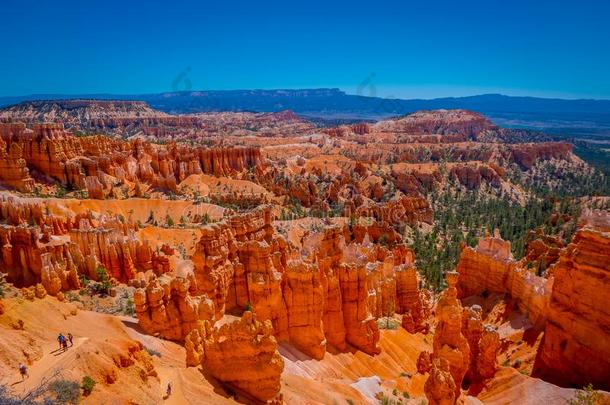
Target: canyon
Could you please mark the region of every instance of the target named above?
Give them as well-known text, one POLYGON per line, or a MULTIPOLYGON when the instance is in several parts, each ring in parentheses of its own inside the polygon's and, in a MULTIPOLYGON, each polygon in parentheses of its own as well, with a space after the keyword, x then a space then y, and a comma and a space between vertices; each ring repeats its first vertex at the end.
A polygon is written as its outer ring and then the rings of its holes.
POLYGON ((167 403, 420 403, 533 403, 570 400, 589 387, 603 401, 610 401, 610 314, 604 304, 610 288, 610 204, 575 198, 566 203, 541 191, 540 178, 551 187, 574 187, 564 170, 587 176, 597 170, 574 154, 570 143, 536 141, 516 131, 499 127, 480 114, 463 110, 424 111, 381 121, 320 127, 293 113, 215 113, 174 115, 153 110, 143 102, 62 100, 21 104, 0 112, 0 268, 1 272, 0 329, 1 345, 0 385, 11 387, 18 363, 28 363, 33 379, 8 390, 21 399, 63 364, 63 378, 80 381, 86 375, 98 382, 86 402, 162 403, 167 383, 175 390, 167 403), (463 216, 458 223, 446 210, 462 213, 480 199, 498 212, 503 202, 513 211, 501 214, 516 221, 517 213, 540 206, 520 235, 515 222, 494 230, 493 217, 463 216), (51 353, 58 332, 72 332, 78 344, 59 357, 51 353))

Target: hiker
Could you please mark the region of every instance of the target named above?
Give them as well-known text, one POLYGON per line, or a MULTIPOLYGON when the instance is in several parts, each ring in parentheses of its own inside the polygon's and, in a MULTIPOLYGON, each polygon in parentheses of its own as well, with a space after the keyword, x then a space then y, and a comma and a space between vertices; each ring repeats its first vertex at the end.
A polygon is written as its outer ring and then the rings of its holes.
POLYGON ((172 387, 171 382, 168 382, 167 386, 166 395, 168 397, 170 397, 172 392, 172 387))
POLYGON ((27 367, 22 363, 20 363, 18 367, 19 367, 19 369, 22 380, 23 381, 26 377, 29 378, 29 373, 28 375, 27 367))
POLYGON ((63 342, 62 340, 62 344, 63 352, 67 351, 68 345, 67 340, 64 336, 63 342))
POLYGON ((73 345, 73 335, 70 333, 68 333, 68 339, 70 343, 70 347, 74 346, 73 345))
POLYGON ((59 344, 59 349, 61 350, 63 346, 63 342, 65 341, 65 338, 63 334, 61 333, 58 334, 57 340, 59 344))

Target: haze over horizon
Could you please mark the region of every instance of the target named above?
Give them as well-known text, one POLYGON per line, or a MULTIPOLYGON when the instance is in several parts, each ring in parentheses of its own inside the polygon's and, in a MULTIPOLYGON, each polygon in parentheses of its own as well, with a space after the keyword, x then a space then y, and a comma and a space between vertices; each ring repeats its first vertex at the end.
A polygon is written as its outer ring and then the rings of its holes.
POLYGON ((373 6, 365 2, 333 3, 312 2, 287 5, 273 0, 263 6, 238 1, 230 6, 184 1, 170 7, 157 2, 89 2, 85 5, 77 1, 41 2, 8 0, 3 7, 7 19, 0 29, 5 44, 0 65, 0 96, 18 96, 30 94, 141 94, 194 89, 260 89, 337 87, 349 93, 408 99, 446 97, 493 93, 521 96, 610 99, 610 83, 606 71, 610 58, 610 28, 605 22, 610 12, 610 5, 601 1, 567 2, 516 2, 509 3, 472 1, 465 5, 447 1, 437 2, 433 5, 392 1, 373 6))

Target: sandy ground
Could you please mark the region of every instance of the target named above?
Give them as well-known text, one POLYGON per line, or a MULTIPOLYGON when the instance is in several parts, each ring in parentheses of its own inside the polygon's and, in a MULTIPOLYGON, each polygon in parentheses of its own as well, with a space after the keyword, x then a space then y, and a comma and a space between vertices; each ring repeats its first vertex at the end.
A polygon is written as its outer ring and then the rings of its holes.
POLYGON ((82 351, 81 346, 90 339, 87 337, 80 337, 73 340, 73 346, 69 346, 67 350, 59 349, 59 345, 48 343, 43 346, 43 357, 34 363, 28 370, 29 375, 23 382, 19 376, 15 377, 15 382, 10 384, 16 394, 20 395, 24 395, 40 386, 42 382, 52 375, 63 370, 70 370, 80 356, 79 353, 82 351))
MULTIPOLYGON (((81 310, 73 303, 62 303, 51 297, 40 300, 28 301, 18 298, 4 299, 6 313, 0 316, 0 384, 5 384, 14 395, 23 396, 59 371, 62 378, 80 382, 84 375, 92 375, 98 382, 90 396, 84 399, 85 404, 121 404, 125 403, 154 404, 227 404, 236 402, 216 380, 205 373, 201 367, 185 367, 185 349, 179 344, 146 335, 138 328, 137 319, 123 316, 114 316, 81 310), (127 355, 127 347, 137 340, 151 354, 156 376, 142 377, 140 363, 122 367, 117 366, 117 360, 127 355), (74 346, 59 352, 56 337, 59 332, 72 333, 75 337, 74 346), (28 364, 29 378, 22 382, 16 366, 21 362, 28 364), (168 398, 164 398, 168 381, 173 385, 173 394, 168 398), (113 382, 104 381, 107 375, 113 375, 113 382)), ((416 362, 420 351, 431 351, 432 335, 410 334, 400 328, 396 330, 382 330, 380 341, 382 353, 376 356, 370 356, 351 348, 342 353, 330 348, 321 361, 310 358, 289 344, 281 343, 279 349, 285 363, 282 379, 282 392, 286 404, 338 404, 351 402, 355 404, 377 404, 375 396, 380 392, 395 400, 409 396, 403 403, 418 404, 424 399, 423 387, 427 376, 416 373, 416 362)), ((494 379, 471 396, 463 395, 464 404, 517 404, 561 403, 574 396, 574 390, 561 388, 531 377, 510 367, 502 367, 494 379)), ((517 335, 517 324, 512 320, 517 335)))

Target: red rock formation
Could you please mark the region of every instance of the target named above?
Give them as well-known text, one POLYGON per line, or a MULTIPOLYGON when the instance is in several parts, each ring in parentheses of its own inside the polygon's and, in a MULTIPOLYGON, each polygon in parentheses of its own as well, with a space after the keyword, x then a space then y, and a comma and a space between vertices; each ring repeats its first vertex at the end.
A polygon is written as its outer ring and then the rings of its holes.
POLYGON ((482 334, 478 346, 478 355, 476 359, 476 371, 481 380, 487 380, 493 377, 498 369, 497 362, 497 357, 501 344, 499 334, 494 328, 489 325, 484 325, 482 334))
POLYGON ((376 354, 380 353, 380 349, 378 345, 379 336, 379 332, 376 320, 373 316, 367 304, 367 295, 368 295, 366 270, 363 266, 345 265, 339 266, 338 277, 341 290, 343 318, 346 332, 346 341, 364 352, 371 354, 376 354))
POLYGON ((537 276, 530 270, 524 268, 512 258, 510 242, 502 240, 497 232, 494 237, 481 238, 478 245, 475 249, 468 247, 463 247, 457 269, 460 275, 458 285, 460 298, 480 294, 485 291, 506 294, 516 299, 520 307, 534 323, 540 323, 544 321, 552 288, 553 280, 537 276))
POLYGON ((462 315, 462 333, 465 337, 467 339, 470 351, 469 367, 467 371, 466 377, 469 382, 473 382, 478 380, 478 374, 476 365, 476 361, 479 355, 479 343, 483 334, 482 309, 479 305, 472 305, 474 306, 464 308, 462 315))
POLYGON ((454 134, 461 134, 470 137, 474 137, 480 132, 486 129, 491 129, 496 127, 486 118, 480 114, 463 110, 437 110, 433 111, 419 111, 394 120, 382 121, 375 125, 375 128, 387 132, 400 132, 414 134, 441 134, 445 135, 454 134))
POLYGON ((114 186, 125 181, 147 183, 154 187, 177 192, 177 184, 189 175, 202 173, 226 176, 263 164, 263 159, 258 148, 192 148, 171 144, 165 147, 145 143, 139 138, 130 143, 101 136, 75 137, 64 130, 62 124, 35 124, 32 131, 26 130, 22 126, 0 123, 0 167, 5 167, 6 171, 0 178, 6 184, 25 191, 32 191, 33 181, 29 176, 28 169, 37 171, 57 181, 67 187, 77 189, 86 188, 91 198, 100 198, 109 194, 114 186))
POLYGON ((462 332, 468 342, 470 350, 470 362, 466 377, 469 383, 481 382, 493 377, 497 369, 497 357, 500 346, 500 338, 498 332, 491 326, 482 323, 482 309, 478 304, 464 309, 462 317, 462 332))
POLYGON ((435 358, 433 361, 429 376, 424 385, 424 389, 429 405, 454 405, 456 402, 456 391, 459 391, 459 386, 456 386, 450 370, 450 366, 447 360, 443 358, 435 358))
POLYGON ((12 197, 0 199, 0 218, 10 224, 0 227, 0 241, 2 248, 0 264, 8 279, 18 287, 27 287, 41 283, 48 293, 55 296, 62 291, 80 288, 79 274, 84 275, 91 279, 98 280, 97 268, 104 267, 110 277, 119 281, 126 282, 134 278, 136 271, 154 270, 158 275, 169 271, 169 259, 163 255, 155 253, 149 245, 138 240, 131 226, 121 223, 117 218, 103 217, 93 221, 91 214, 80 214, 75 217, 60 217, 50 214, 43 205, 12 197))
POLYGON ((351 128, 352 132, 356 134, 361 135, 367 134, 371 132, 371 126, 367 123, 358 123, 360 124, 355 124, 351 126, 351 128))
POLYGON ((522 169, 529 170, 537 160, 561 159, 566 160, 571 159, 573 146, 569 143, 553 142, 547 142, 545 143, 535 143, 511 145, 509 149, 513 159, 522 169))
POLYGON ((322 320, 324 305, 324 289, 322 283, 322 276, 318 267, 301 261, 290 261, 286 269, 283 294, 287 309, 288 319, 288 331, 290 341, 303 352, 316 359, 323 359, 326 349, 326 341, 322 324, 322 320))
POLYGON ((501 177, 495 170, 488 166, 482 165, 475 166, 464 164, 457 164, 459 165, 451 166, 450 175, 454 177, 463 185, 472 190, 479 188, 482 182, 485 181, 492 186, 498 188, 501 184, 501 177))
POLYGON ((134 294, 134 303, 140 327, 150 335, 158 335, 166 339, 181 341, 197 326, 198 321, 214 319, 214 303, 204 295, 194 296, 189 293, 194 291, 193 278, 174 277, 162 276, 151 280, 145 288, 138 288, 134 294))
MULTIPOLYGON (((469 367, 470 359, 470 350, 468 341, 462 333, 462 307, 460 302, 457 298, 457 291, 456 286, 458 279, 458 273, 454 272, 446 272, 446 278, 448 286, 443 293, 437 305, 437 315, 438 323, 435 331, 433 345, 433 359, 445 360, 449 365, 449 370, 453 380, 455 389, 453 397, 453 401, 460 396, 462 382, 469 367)), ((429 379, 434 380, 434 366, 429 379)), ((431 397, 436 400, 438 397, 431 397)))
POLYGON ((354 213, 356 217, 365 217, 369 216, 374 218, 381 222, 386 222, 391 225, 399 225, 407 223, 415 226, 419 222, 423 222, 431 224, 433 220, 433 215, 432 210, 427 200, 421 197, 411 197, 403 196, 399 198, 391 200, 385 203, 379 203, 372 205, 364 205, 357 208, 354 213))
POLYGON ((606 390, 610 389, 610 309, 607 303, 610 285, 610 214, 606 212, 588 212, 583 215, 579 229, 568 246, 562 252, 558 261, 550 270, 555 280, 553 287, 543 342, 540 347, 533 374, 563 385, 585 386, 591 382, 597 388, 606 390))
POLYGON ((429 328, 428 321, 430 313, 428 304, 425 296, 418 286, 417 270, 411 265, 401 265, 396 269, 397 308, 396 312, 403 314, 402 321, 402 327, 412 334, 418 332, 427 333, 429 328))
MULTIPOLYGON (((249 305, 261 320, 271 320, 277 340, 288 340, 303 351, 315 358, 323 358, 327 342, 341 350, 349 343, 368 353, 378 353, 379 332, 374 318, 389 312, 393 314, 396 303, 396 287, 394 281, 394 258, 379 258, 375 255, 356 262, 341 264, 345 243, 344 236, 346 229, 339 227, 325 227, 309 258, 288 260, 289 250, 285 240, 272 232, 270 209, 262 207, 247 214, 235 215, 219 223, 202 228, 202 237, 193 258, 197 283, 197 294, 206 294, 214 299, 217 317, 234 308, 244 308, 249 305), (372 266, 367 266, 368 260, 375 262, 372 266)), ((405 260, 409 256, 403 251, 396 259, 405 260)))
POLYGON ((558 259, 564 244, 561 238, 547 235, 544 235, 540 229, 535 231, 529 231, 527 238, 526 253, 522 262, 525 267, 534 269, 538 274, 542 274, 551 265, 555 263, 558 259))
POLYGON ((431 371, 432 367, 432 360, 431 355, 428 351, 424 351, 419 354, 417 362, 417 369, 418 373, 423 374, 428 373, 431 371))
POLYGON ((9 125, 1 126, 0 131, 0 180, 5 184, 22 192, 32 192, 34 189, 34 182, 29 173, 26 162, 22 157, 23 152, 21 146, 15 143, 8 145, 4 139, 11 137, 15 134, 19 134, 25 132, 25 125, 21 124, 11 124, 9 125))
POLYGON ((2 269, 7 275, 7 280, 19 287, 33 286, 41 282, 48 293, 55 295, 62 290, 75 289, 80 287, 77 270, 81 257, 78 252, 68 241, 50 242, 45 243, 41 241, 42 236, 37 228, 2 226, 0 230, 0 243, 2 247, 2 255, 0 259, 2 269))
POLYGON ((266 402, 277 398, 281 389, 280 379, 284 366, 284 362, 277 350, 277 342, 273 335, 273 328, 270 321, 262 322, 258 321, 255 315, 246 311, 240 320, 225 324, 218 328, 214 328, 207 322, 191 332, 185 341, 189 342, 187 349, 187 362, 194 364, 196 359, 201 359, 204 368, 220 381, 260 401, 266 402))

